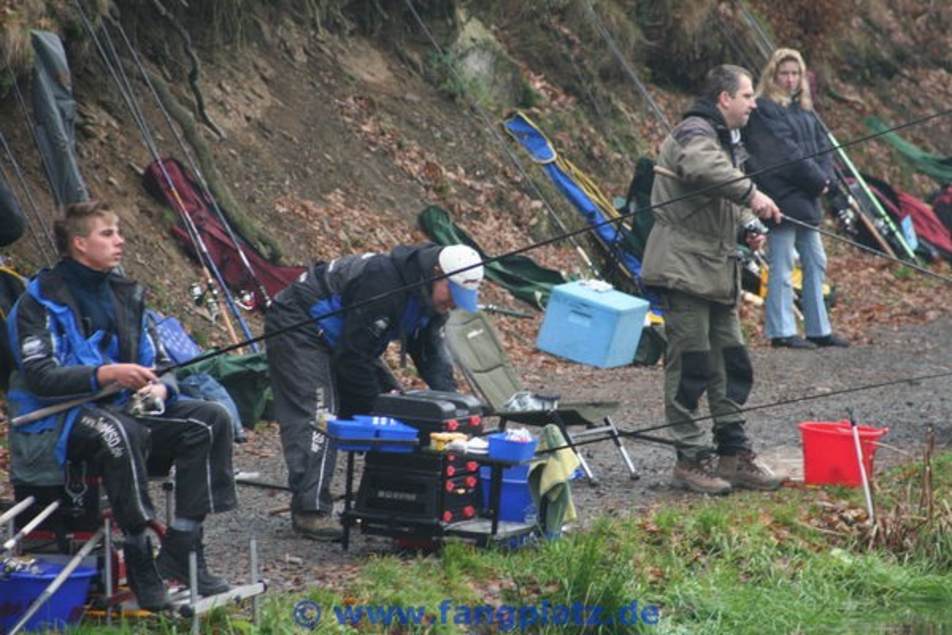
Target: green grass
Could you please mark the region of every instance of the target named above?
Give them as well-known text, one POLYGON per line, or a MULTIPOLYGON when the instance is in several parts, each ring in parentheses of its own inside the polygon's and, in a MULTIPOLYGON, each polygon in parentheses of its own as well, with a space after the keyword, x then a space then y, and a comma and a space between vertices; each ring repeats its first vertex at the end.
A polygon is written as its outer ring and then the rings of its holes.
MULTIPOLYGON (((952 605, 952 563, 949 540, 947 507, 952 480, 952 452, 933 459, 936 520, 931 526, 917 527, 911 544, 878 543, 870 549, 862 531, 833 533, 820 521, 833 509, 850 511, 863 507, 861 491, 846 489, 785 489, 775 493, 747 493, 716 500, 702 499, 620 519, 599 519, 586 531, 518 551, 482 550, 463 543, 449 543, 439 555, 402 557, 382 556, 368 559, 356 580, 337 589, 310 589, 303 593, 268 596, 264 603, 261 627, 255 630, 245 614, 221 612, 204 625, 207 633, 279 633, 310 632, 294 625, 293 608, 301 600, 311 600, 323 609, 322 619, 310 633, 416 633, 527 632, 538 633, 633 633, 777 634, 828 632, 879 633, 886 624, 941 623, 943 608, 952 605), (520 630, 519 622, 531 619, 518 608, 531 605, 543 609, 577 604, 598 605, 610 616, 653 620, 652 606, 661 611, 658 624, 588 627, 531 624, 520 630), (420 607, 424 625, 388 628, 363 622, 359 628, 339 626, 335 609, 354 611, 366 605, 420 607), (488 627, 489 613, 483 614, 483 625, 470 627, 453 624, 465 611, 484 605, 492 612, 493 625, 488 627)), ((880 517, 895 531, 918 498, 922 470, 911 464, 882 477, 879 484, 880 517)), ((148 632, 181 632, 184 625, 169 622, 150 625, 148 632)), ((127 633, 134 630, 128 626, 112 632, 127 633)))

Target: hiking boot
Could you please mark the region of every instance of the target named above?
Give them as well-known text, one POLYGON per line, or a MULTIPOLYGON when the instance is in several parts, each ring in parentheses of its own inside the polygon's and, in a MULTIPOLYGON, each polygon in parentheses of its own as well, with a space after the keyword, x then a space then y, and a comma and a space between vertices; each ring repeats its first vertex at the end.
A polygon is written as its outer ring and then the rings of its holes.
POLYGON ((197 564, 197 589, 199 594, 203 596, 215 595, 227 591, 230 587, 225 580, 209 573, 205 564, 204 553, 199 531, 182 531, 171 528, 167 529, 160 553, 156 561, 157 568, 162 577, 166 579, 175 579, 189 587, 190 582, 189 565, 189 552, 195 549, 197 564))
POLYGON ((731 484, 714 473, 709 460, 701 461, 694 461, 686 459, 678 459, 674 468, 672 476, 672 483, 676 486, 698 493, 714 495, 725 495, 730 493, 732 489, 731 484))
POLYGON ((309 539, 325 542, 333 542, 341 540, 343 536, 343 529, 330 512, 316 512, 292 511, 292 527, 294 531, 309 539))
POLYGON ((162 580, 158 572, 153 558, 151 541, 147 537, 141 536, 137 538, 127 537, 122 545, 126 568, 126 576, 130 587, 136 597, 138 605, 142 609, 155 612, 170 608, 172 604, 162 580))
POLYGON ((719 457, 717 472, 719 476, 728 482, 735 488, 769 491, 779 489, 781 481, 752 451, 743 451, 735 455, 719 457))
POLYGON ((819 337, 808 337, 807 340, 819 347, 840 347, 845 348, 849 347, 849 342, 844 338, 832 333, 828 335, 819 337))
POLYGON ((812 341, 794 335, 789 337, 771 338, 771 347, 782 347, 798 349, 813 349, 817 348, 817 344, 812 341))

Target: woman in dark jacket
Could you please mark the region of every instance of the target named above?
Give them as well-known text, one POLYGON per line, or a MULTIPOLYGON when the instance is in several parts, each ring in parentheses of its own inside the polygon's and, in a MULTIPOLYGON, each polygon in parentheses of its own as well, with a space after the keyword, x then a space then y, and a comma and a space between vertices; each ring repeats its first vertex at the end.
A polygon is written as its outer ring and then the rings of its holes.
MULTIPOLYGON (((757 89, 757 105, 744 132, 745 144, 750 154, 749 168, 753 173, 781 163, 785 166, 754 177, 758 187, 774 199, 785 216, 816 226, 821 223, 822 215, 818 197, 828 190, 832 176, 832 158, 830 153, 815 154, 829 148, 824 130, 814 114, 805 63, 800 53, 792 49, 777 49, 763 71, 757 89)), ((769 283, 766 304, 765 334, 773 345, 806 349, 827 346, 848 346, 846 340, 832 333, 822 293, 826 270, 826 257, 819 232, 787 222, 782 222, 768 234, 769 283), (800 257, 803 277, 802 302, 806 339, 799 337, 794 313, 792 275, 797 252, 800 257)))

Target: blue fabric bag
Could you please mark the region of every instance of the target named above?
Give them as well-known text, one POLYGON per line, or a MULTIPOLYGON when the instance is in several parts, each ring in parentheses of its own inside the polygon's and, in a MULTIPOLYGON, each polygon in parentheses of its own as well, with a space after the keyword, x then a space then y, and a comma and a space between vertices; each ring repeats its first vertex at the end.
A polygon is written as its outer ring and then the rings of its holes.
POLYGON ((241 422, 236 404, 223 386, 208 373, 197 373, 178 379, 178 386, 181 394, 191 398, 218 403, 228 412, 234 435, 235 442, 243 442, 247 439, 241 422))

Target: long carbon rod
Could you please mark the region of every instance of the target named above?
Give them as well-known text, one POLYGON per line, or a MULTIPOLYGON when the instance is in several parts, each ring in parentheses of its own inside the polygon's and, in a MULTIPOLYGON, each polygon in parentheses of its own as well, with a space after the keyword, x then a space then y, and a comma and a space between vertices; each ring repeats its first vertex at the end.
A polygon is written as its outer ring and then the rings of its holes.
POLYGON ((213 195, 207 182, 198 164, 188 149, 181 135, 164 105, 137 51, 129 39, 119 20, 110 19, 114 27, 119 33, 136 66, 155 101, 156 106, 163 116, 169 129, 177 142, 198 181, 203 193, 207 198, 238 253, 240 261, 257 286, 266 307, 271 301, 270 296, 254 270, 243 249, 239 238, 235 233, 213 195))
MULTIPOLYGON (((508 157, 522 177, 532 188, 543 204, 548 214, 562 232, 561 236, 570 240, 585 264, 596 277, 601 277, 591 258, 576 239, 580 232, 570 232, 556 212, 552 204, 536 182, 529 174, 520 160, 493 124, 488 113, 476 100, 471 100, 469 105, 479 117, 492 138, 508 157)), ((413 5, 411 0, 405 0, 405 3, 433 47, 440 55, 445 57, 447 53, 439 44, 432 33, 426 26, 413 5)), ((458 71, 451 65, 447 65, 448 70, 456 80, 465 85, 458 71)))
MULTIPOLYGON (((74 0, 74 5, 77 9, 86 30, 93 41, 105 65, 116 83, 142 134, 146 146, 159 167, 180 209, 181 215, 198 254, 208 282, 215 281, 221 289, 229 309, 238 321, 243 333, 254 350, 254 338, 247 324, 242 317, 220 272, 184 205, 162 161, 140 108, 134 99, 111 40, 108 36, 108 32, 104 30, 104 34, 112 50, 116 63, 114 67, 81 4, 81 0, 74 0)), ((227 313, 223 313, 232 340, 237 344, 241 343, 238 339, 227 313)))
MULTIPOLYGON (((0 131, 0 141, 16 175, 20 188, 24 192, 29 205, 29 211, 26 215, 28 219, 32 215, 33 223, 40 224, 40 213, 34 200, 20 168, 7 143, 4 135, 0 131)), ((37 255, 46 260, 47 265, 51 266, 55 261, 55 248, 50 253, 50 245, 41 240, 36 226, 27 221, 27 228, 32 236, 37 249, 37 255)), ((4 180, 11 183, 1 165, 0 171, 4 180)))

